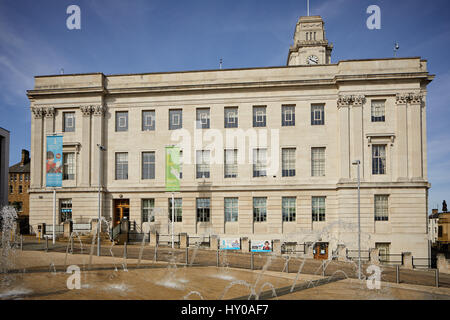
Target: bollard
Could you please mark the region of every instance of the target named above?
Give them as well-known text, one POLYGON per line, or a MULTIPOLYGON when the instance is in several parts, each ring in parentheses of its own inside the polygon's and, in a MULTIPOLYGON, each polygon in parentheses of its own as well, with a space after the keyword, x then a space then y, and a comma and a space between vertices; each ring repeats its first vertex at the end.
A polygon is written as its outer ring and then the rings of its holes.
POLYGON ((45 251, 48 252, 48 237, 46 237, 46 244, 45 251))
POLYGON ((23 235, 21 235, 20 242, 20 248, 22 252, 23 250, 23 235))
POLYGON ((435 269, 435 285, 438 289, 439 285, 439 269, 435 269))
POLYGON ((290 260, 288 256, 286 264, 286 272, 289 273, 289 260, 290 260))
POLYGON ((219 267, 219 250, 217 250, 216 253, 216 267, 219 267))
POLYGON ((71 245, 71 254, 73 254, 73 246, 74 242, 73 241, 73 237, 71 237, 70 241, 71 239, 70 247, 71 245))
POLYGON ((189 256, 189 249, 190 248, 186 247, 186 267, 188 264, 189 258, 188 260, 189 256))
POLYGON ((250 256, 251 258, 251 270, 254 270, 254 256, 252 251, 250 256))
POLYGON ((397 265, 396 268, 396 283, 399 284, 400 282, 400 266, 397 265))
POLYGON ((127 259, 127 242, 125 242, 124 245, 124 258, 127 259))
POLYGON ((154 260, 156 263, 157 259, 157 256, 158 244, 156 243, 154 255, 154 260))
POLYGON ((324 264, 325 260, 322 260, 322 275, 324 278, 325 274, 325 262, 324 264))

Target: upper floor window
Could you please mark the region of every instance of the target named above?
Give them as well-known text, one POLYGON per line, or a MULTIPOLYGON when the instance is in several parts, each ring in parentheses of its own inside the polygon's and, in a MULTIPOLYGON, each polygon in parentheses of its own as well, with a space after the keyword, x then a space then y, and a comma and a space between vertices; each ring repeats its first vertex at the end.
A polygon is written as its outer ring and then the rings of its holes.
POLYGON ((23 192, 23 186, 21 185, 19 185, 19 194, 22 194, 23 192))
MULTIPOLYGON (((182 222, 182 198, 174 198, 175 205, 173 211, 174 209, 174 222, 182 222)), ((172 220, 172 198, 169 198, 169 210, 168 214, 170 223, 172 220)))
POLYGON ((253 149, 253 177, 263 177, 267 176, 266 165, 267 167, 266 158, 267 149, 253 149))
POLYGON ((199 129, 206 129, 210 128, 210 109, 208 108, 200 108, 196 110, 196 128, 199 129))
POLYGON ((285 177, 291 176, 295 176, 295 157, 296 149, 294 148, 283 148, 282 151, 282 176, 285 177))
POLYGON ((253 216, 254 222, 265 222, 267 219, 267 198, 265 197, 254 197, 253 200, 253 216))
POLYGON ((238 126, 238 108, 236 107, 228 107, 224 108, 224 127, 227 128, 237 128, 238 126))
POLYGON ((75 112, 63 112, 63 131, 66 132, 74 132, 75 130, 75 112))
POLYGON ((324 147, 320 147, 318 148, 311 148, 311 175, 314 176, 325 176, 325 149, 324 147))
POLYGON ((196 178, 209 178, 210 176, 210 151, 208 150, 201 150, 196 152, 196 178))
POLYGON ((210 220, 210 198, 197 198, 196 200, 197 214, 197 222, 209 222, 210 220))
POLYGON ((265 127, 266 125, 266 106, 254 106, 253 109, 253 127, 265 127))
POLYGON ((142 199, 142 222, 153 222, 155 221, 154 214, 154 199, 142 199))
POLYGON ((296 219, 296 198, 294 197, 283 197, 282 200, 282 220, 286 222, 293 221, 297 220, 296 219))
POLYGON ((374 203, 375 217, 375 221, 387 221, 388 219, 388 196, 386 195, 375 195, 374 203))
POLYGON ((23 174, 20 174, 19 177, 19 181, 23 181, 23 174))
POLYGON ((282 126, 295 126, 295 106, 282 106, 282 126))
POLYGON ((372 100, 371 105, 371 121, 374 122, 384 122, 385 120, 385 100, 372 100))
POLYGON ((116 180, 124 180, 128 179, 128 153, 116 153, 116 163, 115 174, 116 180))
POLYGON ((9 193, 12 194, 13 194, 14 190, 14 189, 13 185, 9 185, 9 193))
POLYGON ((75 176, 75 153, 63 153, 63 180, 74 180, 75 176))
POLYGON ((116 114, 116 132, 124 131, 128 131, 128 112, 126 111, 117 111, 116 114))
POLYGON ((143 152, 142 155, 142 179, 155 179, 155 152, 143 152))
POLYGON ((325 197, 321 196, 317 197, 312 197, 312 221, 325 221, 325 197))
POLYGON ((169 130, 181 129, 182 127, 182 110, 180 109, 172 109, 174 110, 169 110, 169 130))
POLYGON ((324 125, 324 105, 322 104, 312 104, 311 107, 311 125, 324 125))
POLYGON ((155 111, 153 110, 149 111, 142 111, 142 131, 154 131, 155 129, 155 111))
POLYGON ((386 172, 386 145, 372 145, 372 174, 385 174, 386 172))
POLYGON ((224 155, 224 177, 227 178, 236 178, 237 176, 238 171, 237 156, 237 150, 235 149, 233 150, 225 150, 224 155))

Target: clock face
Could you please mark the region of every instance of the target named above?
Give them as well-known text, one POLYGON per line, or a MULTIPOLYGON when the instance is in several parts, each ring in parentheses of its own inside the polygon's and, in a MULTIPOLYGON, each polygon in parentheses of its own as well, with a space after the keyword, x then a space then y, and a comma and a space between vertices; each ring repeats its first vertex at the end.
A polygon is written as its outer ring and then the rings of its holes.
POLYGON ((306 62, 308 63, 306 64, 313 65, 318 64, 318 57, 314 55, 312 55, 308 57, 306 62))

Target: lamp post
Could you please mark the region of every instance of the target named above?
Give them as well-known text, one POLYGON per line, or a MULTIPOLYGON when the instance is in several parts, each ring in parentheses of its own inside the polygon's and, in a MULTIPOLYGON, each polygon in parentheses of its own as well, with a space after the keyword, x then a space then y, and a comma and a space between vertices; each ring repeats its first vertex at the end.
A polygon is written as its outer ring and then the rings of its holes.
POLYGON ((99 144, 96 145, 99 147, 99 153, 98 182, 98 212, 97 233, 97 256, 100 256, 100 249, 101 251, 100 240, 101 220, 101 182, 102 162, 102 151, 106 151, 105 147, 99 144))
POLYGON ((358 204, 358 279, 361 280, 361 253, 360 238, 361 234, 360 225, 360 160, 354 160, 356 161, 352 162, 353 165, 357 165, 357 184, 358 204))

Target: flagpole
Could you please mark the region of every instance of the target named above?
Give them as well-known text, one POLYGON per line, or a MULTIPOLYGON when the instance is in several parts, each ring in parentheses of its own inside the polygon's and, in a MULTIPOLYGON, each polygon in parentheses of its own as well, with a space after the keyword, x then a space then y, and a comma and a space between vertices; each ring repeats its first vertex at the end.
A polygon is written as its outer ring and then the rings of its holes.
POLYGON ((307 0, 307 16, 310 16, 310 11, 309 0, 307 0))

